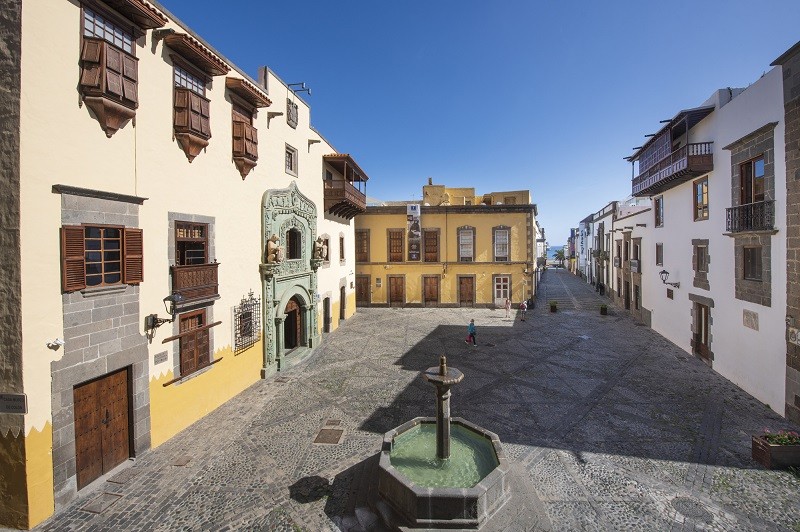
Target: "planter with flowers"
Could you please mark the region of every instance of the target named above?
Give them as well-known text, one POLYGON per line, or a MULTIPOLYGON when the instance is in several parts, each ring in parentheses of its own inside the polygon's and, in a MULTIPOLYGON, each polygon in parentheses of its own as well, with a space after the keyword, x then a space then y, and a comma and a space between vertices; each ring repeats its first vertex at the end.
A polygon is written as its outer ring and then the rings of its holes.
POLYGON ((795 466, 800 466, 800 434, 793 431, 787 431, 771 432, 765 428, 764 434, 760 436, 752 436, 752 456, 753 460, 761 464, 768 469, 783 469, 795 466))

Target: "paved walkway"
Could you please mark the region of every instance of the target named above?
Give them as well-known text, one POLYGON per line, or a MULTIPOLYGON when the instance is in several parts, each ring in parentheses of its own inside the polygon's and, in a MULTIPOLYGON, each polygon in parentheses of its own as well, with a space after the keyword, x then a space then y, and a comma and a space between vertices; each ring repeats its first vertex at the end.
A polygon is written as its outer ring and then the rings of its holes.
POLYGON ((599 300, 592 288, 564 271, 548 270, 540 287, 540 300, 525 322, 505 318, 502 309, 364 309, 329 336, 311 358, 275 379, 259 382, 164 445, 137 459, 133 465, 47 522, 38 530, 344 530, 385 530, 369 507, 375 495, 373 468, 383 432, 417 415, 435 415, 434 390, 419 377, 420 370, 436 364, 441 353, 467 376, 453 391, 452 411, 499 434, 511 463, 512 499, 483 530, 796 530, 800 522, 800 480, 790 473, 765 471, 750 460, 750 434, 788 427, 785 421, 701 363, 645 327, 638 327, 625 314, 599 316, 599 300), (322 427, 343 429, 339 444, 312 443, 322 427), (479 347, 464 344, 469 318, 477 322, 479 347), (559 313, 548 313, 546 299, 559 299, 559 313), (99 514, 84 510, 91 503, 98 512, 104 502, 111 505, 99 514))

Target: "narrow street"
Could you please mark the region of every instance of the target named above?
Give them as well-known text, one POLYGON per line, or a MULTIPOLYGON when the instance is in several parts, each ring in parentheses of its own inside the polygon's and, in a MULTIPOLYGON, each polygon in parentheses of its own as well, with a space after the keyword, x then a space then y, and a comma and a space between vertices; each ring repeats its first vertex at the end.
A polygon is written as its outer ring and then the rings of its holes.
POLYGON ((800 524, 799 479, 789 472, 766 471, 750 459, 750 437, 765 429, 792 428, 787 422, 690 355, 618 311, 599 316, 600 299, 591 286, 563 270, 548 269, 541 282, 536 307, 524 322, 502 310, 461 308, 443 309, 364 309, 329 336, 309 359, 275 378, 259 382, 164 445, 139 457, 36 530, 384 530, 374 511, 374 464, 383 433, 414 416, 435 414, 434 390, 419 377, 419 372, 437 363, 440 354, 466 374, 463 382, 453 390, 452 412, 499 434, 511 464, 512 499, 482 530, 790 530, 800 524), (323 427, 343 430, 338 443, 313 443, 323 427), (466 324, 476 319, 478 348, 465 345, 466 324), (560 311, 550 314, 546 303, 557 299, 560 311))

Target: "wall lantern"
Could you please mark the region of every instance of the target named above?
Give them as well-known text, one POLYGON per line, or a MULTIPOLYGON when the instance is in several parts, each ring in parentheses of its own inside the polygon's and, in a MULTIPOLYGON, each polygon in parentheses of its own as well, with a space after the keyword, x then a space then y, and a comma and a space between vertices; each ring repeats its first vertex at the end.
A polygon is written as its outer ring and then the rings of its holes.
POLYGON ((665 270, 662 270, 659 274, 660 277, 662 281, 665 285, 669 285, 674 287, 676 288, 680 288, 680 284, 681 283, 677 282, 672 283, 667 281, 669 277, 669 272, 665 270))
POLYGON ((176 314, 178 305, 184 301, 184 299, 182 295, 176 292, 164 298, 163 300, 166 312, 172 317, 169 319, 159 318, 157 314, 150 314, 145 317, 145 330, 153 332, 159 327, 164 324, 173 322, 176 314))

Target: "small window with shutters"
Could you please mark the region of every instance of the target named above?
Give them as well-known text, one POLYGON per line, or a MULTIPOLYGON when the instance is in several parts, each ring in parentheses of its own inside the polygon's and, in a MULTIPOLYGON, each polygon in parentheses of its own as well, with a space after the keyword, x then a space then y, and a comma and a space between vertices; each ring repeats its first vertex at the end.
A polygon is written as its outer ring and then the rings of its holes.
POLYGON ((84 7, 81 52, 81 72, 79 84, 83 100, 94 113, 109 138, 133 117, 138 106, 138 60, 135 55, 133 24, 126 26, 98 11, 84 7))
POLYGON ((257 131, 253 124, 254 111, 250 108, 235 104, 232 107, 232 135, 233 145, 232 154, 234 159, 242 174, 243 179, 255 165, 258 159, 258 144, 257 131))
POLYGON ((65 293, 87 288, 123 284, 140 284, 143 280, 143 242, 141 229, 107 226, 79 225, 61 227, 62 288, 65 293))
POLYGON ((174 64, 174 125, 175 135, 190 162, 204 148, 208 145, 208 141, 211 137, 210 124, 210 100, 205 97, 206 85, 206 80, 205 76, 179 64, 174 64))

